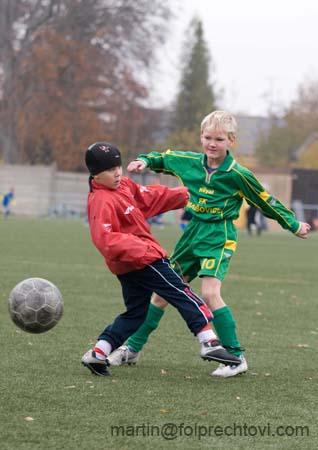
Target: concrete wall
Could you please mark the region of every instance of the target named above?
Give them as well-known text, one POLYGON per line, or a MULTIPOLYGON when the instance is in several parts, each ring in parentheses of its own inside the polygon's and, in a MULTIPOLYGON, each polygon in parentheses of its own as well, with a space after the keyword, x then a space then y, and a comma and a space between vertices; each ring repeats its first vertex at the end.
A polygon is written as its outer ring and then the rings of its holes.
MULTIPOLYGON (((69 172, 60 172, 53 166, 0 165, 0 195, 6 193, 13 186, 15 190, 15 203, 12 208, 14 213, 18 215, 44 216, 48 215, 66 217, 85 217, 86 201, 88 190, 88 175, 69 172)), ((290 174, 256 172, 255 174, 264 186, 268 190, 290 208, 292 187, 292 178, 290 174)), ((140 184, 165 184, 171 186, 178 186, 178 180, 174 177, 166 175, 158 175, 148 172, 143 174, 133 175, 133 179, 140 184)), ((268 220, 269 230, 280 230, 281 228, 276 222, 268 220)), ((172 220, 173 215, 167 214, 168 221, 172 220)), ((239 225, 244 226, 244 216, 239 225)))
POLYGON ((51 206, 50 211, 54 213, 54 208, 57 212, 65 210, 66 215, 71 215, 73 214, 83 216, 85 216, 87 195, 89 190, 88 181, 88 174, 83 174, 67 172, 56 172, 55 180, 53 184, 51 206))
POLYGON ((84 174, 80 174, 64 172, 58 172, 54 166, 0 165, 0 194, 2 195, 9 191, 12 186, 15 191, 15 201, 12 208, 13 212, 18 215, 44 216, 49 214, 64 215, 83 215, 85 211, 85 205, 88 188, 87 181, 88 177, 84 174))
MULTIPOLYGON (((0 197, 9 191, 13 187, 15 191, 15 200, 12 206, 13 213, 17 215, 44 216, 49 215, 63 217, 84 217, 86 209, 86 202, 88 191, 88 175, 79 173, 57 171, 55 165, 50 166, 4 165, 0 165, 0 197)), ((163 175, 158 175, 150 173, 140 174, 136 174, 132 177, 140 184, 155 184, 160 183, 174 186, 178 184, 176 178, 163 175)))

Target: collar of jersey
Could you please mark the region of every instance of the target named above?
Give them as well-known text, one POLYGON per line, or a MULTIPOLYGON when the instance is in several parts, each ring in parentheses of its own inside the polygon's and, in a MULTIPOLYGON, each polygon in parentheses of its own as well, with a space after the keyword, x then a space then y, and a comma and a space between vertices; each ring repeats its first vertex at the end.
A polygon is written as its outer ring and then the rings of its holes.
MULTIPOLYGON (((216 170, 218 171, 227 172, 231 170, 235 164, 236 162, 235 160, 229 151, 227 149, 227 154, 225 158, 221 164, 216 170)), ((204 153, 203 157, 204 156, 202 161, 204 166, 207 167, 207 157, 204 153)))

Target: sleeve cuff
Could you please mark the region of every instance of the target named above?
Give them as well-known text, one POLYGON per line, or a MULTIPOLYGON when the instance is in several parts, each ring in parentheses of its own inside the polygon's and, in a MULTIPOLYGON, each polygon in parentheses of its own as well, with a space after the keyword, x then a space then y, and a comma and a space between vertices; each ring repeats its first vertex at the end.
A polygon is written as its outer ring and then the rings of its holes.
POLYGON ((296 234, 300 231, 301 227, 301 223, 299 221, 298 226, 295 231, 292 232, 295 234, 296 234))
POLYGON ((147 168, 149 164, 148 165, 148 160, 145 158, 139 157, 135 159, 137 160, 135 161, 141 161, 145 163, 147 168))

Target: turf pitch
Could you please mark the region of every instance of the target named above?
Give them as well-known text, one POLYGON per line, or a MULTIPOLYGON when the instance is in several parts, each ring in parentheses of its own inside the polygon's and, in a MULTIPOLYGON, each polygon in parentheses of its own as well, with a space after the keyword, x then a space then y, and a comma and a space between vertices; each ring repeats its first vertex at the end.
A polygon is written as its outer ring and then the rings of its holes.
MULTIPOLYGON (((1 350, 0 391, 0 449, 68 449, 191 449, 195 448, 210 449, 312 449, 318 447, 317 428, 317 351, 318 235, 313 233, 307 241, 295 238, 288 232, 249 238, 241 231, 238 248, 223 288, 223 297, 233 310, 238 324, 240 338, 245 347, 250 369, 246 375, 226 380, 213 379, 208 375, 217 365, 201 361, 198 344, 176 312, 170 306, 156 332, 152 337, 137 366, 113 368, 110 379, 94 377, 80 363, 81 356, 94 342, 97 335, 123 308, 119 283, 104 267, 102 258, 91 244, 87 226, 78 220, 11 219, 0 222, 1 350), (51 280, 61 289, 65 304, 64 316, 59 324, 46 334, 34 335, 18 330, 9 319, 6 301, 11 288, 23 279, 37 276, 51 280)), ((154 228, 154 232, 165 247, 171 251, 180 233, 177 227, 169 226, 162 230, 154 228)), ((199 291, 199 281, 192 285, 199 291)))

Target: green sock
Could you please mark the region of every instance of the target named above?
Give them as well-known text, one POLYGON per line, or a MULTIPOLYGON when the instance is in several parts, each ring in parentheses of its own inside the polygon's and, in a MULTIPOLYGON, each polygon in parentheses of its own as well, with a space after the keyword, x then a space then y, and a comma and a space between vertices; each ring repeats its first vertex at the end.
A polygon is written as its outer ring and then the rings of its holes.
POLYGON ((164 309, 159 308, 151 303, 150 303, 145 321, 143 323, 134 334, 129 337, 127 344, 130 348, 136 352, 140 352, 148 340, 150 334, 157 328, 160 321, 164 313, 164 309))
POLYGON ((218 335, 222 345, 227 348, 229 352, 237 356, 239 356, 243 353, 237 336, 236 329, 236 323, 232 314, 231 309, 227 306, 223 307, 213 311, 213 323, 215 330, 218 335))

